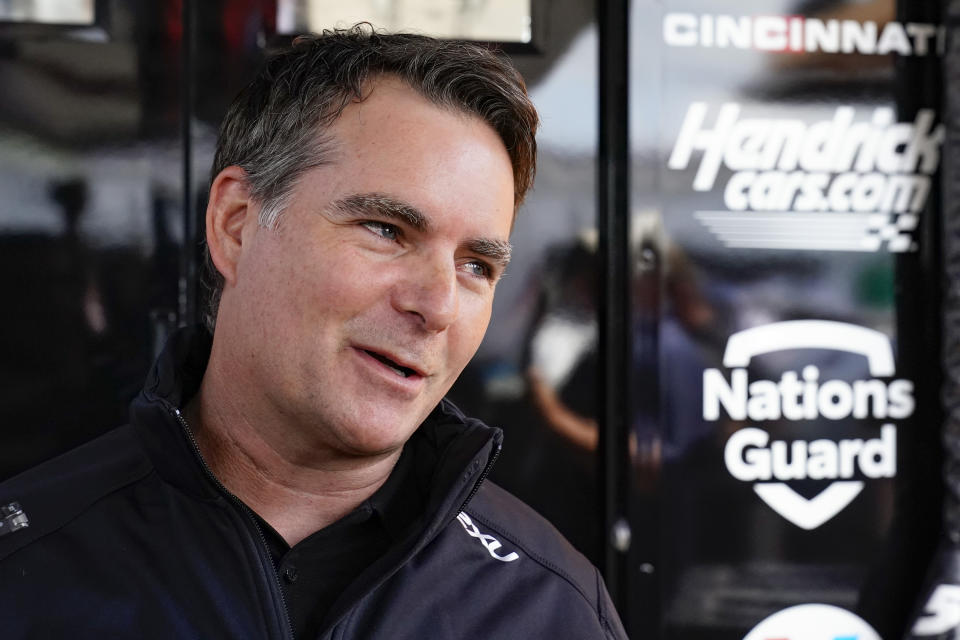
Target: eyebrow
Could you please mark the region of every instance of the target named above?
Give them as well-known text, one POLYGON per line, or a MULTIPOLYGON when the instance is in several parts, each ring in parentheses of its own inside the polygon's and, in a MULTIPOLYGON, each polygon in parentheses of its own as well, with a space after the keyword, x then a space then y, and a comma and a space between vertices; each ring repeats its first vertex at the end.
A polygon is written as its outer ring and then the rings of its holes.
MULTIPOLYGON (((369 215, 400 221, 421 232, 428 230, 430 226, 427 216, 414 206, 392 197, 378 193, 365 193, 361 194, 353 194, 337 200, 330 204, 329 208, 334 212, 349 215, 369 215)), ((511 259, 512 247, 508 241, 489 238, 474 238, 466 241, 464 245, 469 251, 498 264, 501 268, 505 268, 511 259)))
POLYGON ((482 257, 484 257, 496 263, 502 268, 506 268, 511 258, 512 251, 512 247, 510 243, 505 241, 483 238, 477 238, 467 242, 466 247, 472 252, 482 257))
POLYGON ((346 214, 353 214, 374 215, 378 217, 404 222, 418 231, 424 231, 428 229, 429 225, 427 218, 421 211, 409 204, 382 194, 374 193, 354 194, 337 200, 330 204, 330 208, 335 212, 346 214))

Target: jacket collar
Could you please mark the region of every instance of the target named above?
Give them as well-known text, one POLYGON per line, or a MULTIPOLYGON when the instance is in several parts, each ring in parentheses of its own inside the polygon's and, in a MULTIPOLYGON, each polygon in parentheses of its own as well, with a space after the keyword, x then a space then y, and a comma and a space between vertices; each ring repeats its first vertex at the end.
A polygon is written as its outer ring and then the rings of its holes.
POLYGON ((220 497, 220 490, 212 480, 196 449, 180 410, 199 388, 208 360, 213 339, 204 328, 197 326, 179 329, 172 335, 149 371, 142 391, 131 403, 130 418, 155 469, 166 481, 196 498, 216 500, 220 497))
MULTIPOLYGON (((141 393, 131 405, 131 419, 155 468, 164 479, 189 494, 202 499, 219 499, 223 495, 202 460, 179 410, 198 391, 210 354, 213 338, 203 327, 182 328, 173 334, 151 369, 141 393)), ((425 509, 420 523, 430 538, 457 515, 498 455, 502 440, 502 431, 465 416, 452 402, 443 399, 410 439, 407 446, 414 447, 418 482, 425 497, 425 509)))

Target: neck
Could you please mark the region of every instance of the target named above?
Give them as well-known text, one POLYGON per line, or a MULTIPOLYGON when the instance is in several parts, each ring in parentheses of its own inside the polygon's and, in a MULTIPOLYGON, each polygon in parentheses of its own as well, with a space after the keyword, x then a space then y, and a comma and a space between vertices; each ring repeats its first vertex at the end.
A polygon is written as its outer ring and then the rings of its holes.
POLYGON ((184 408, 184 413, 205 461, 221 483, 275 529, 291 546, 313 533, 344 517, 372 495, 388 478, 400 454, 398 450, 375 456, 350 456, 322 446, 306 448, 289 444, 298 440, 296 427, 284 423, 283 417, 250 401, 256 394, 236 393, 243 385, 236 385, 236 379, 222 376, 211 360, 198 393, 184 408))

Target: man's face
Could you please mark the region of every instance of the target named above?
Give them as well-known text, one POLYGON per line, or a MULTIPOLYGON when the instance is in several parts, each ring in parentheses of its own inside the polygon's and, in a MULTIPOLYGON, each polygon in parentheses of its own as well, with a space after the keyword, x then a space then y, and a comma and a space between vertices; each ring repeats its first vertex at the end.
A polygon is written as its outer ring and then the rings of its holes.
POLYGON ((297 452, 327 448, 354 455, 382 454, 400 447, 445 394, 478 348, 489 321, 496 282, 505 266, 514 207, 513 173, 507 150, 493 129, 477 118, 434 106, 397 79, 378 79, 365 101, 350 104, 330 129, 336 148, 331 163, 303 174, 276 231, 257 227, 254 214, 245 219, 235 287, 225 289, 216 333, 224 329, 235 364, 283 424, 296 426, 288 436, 297 452))

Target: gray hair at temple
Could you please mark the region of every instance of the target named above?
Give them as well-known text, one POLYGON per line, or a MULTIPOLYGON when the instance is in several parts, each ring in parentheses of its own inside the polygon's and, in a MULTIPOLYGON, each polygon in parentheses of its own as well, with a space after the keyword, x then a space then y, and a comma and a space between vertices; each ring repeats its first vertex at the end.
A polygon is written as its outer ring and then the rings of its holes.
MULTIPOLYGON (((269 58, 256 77, 233 101, 222 123, 212 169, 214 179, 225 167, 236 165, 244 170, 252 198, 260 204, 259 225, 275 229, 302 174, 329 161, 331 142, 325 132, 351 101, 362 99, 366 82, 380 75, 396 76, 434 104, 478 116, 495 130, 503 142, 511 160, 514 177, 515 207, 520 205, 533 182, 536 165, 536 131, 540 120, 521 76, 509 62, 481 45, 457 41, 440 40, 420 35, 379 33, 365 22, 348 29, 325 30, 322 34, 297 37, 289 48, 269 58)), ((209 294, 203 322, 213 332, 224 281, 206 252, 204 282, 209 294)))

